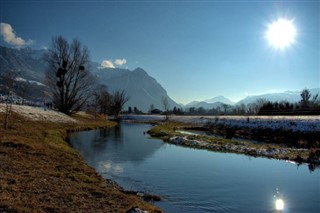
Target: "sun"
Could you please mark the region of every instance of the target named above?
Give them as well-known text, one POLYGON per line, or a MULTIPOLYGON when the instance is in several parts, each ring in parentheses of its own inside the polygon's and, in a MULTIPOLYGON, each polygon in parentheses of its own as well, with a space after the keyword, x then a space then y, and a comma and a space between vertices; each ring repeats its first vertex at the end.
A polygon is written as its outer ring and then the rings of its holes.
POLYGON ((282 18, 279 18, 279 19, 269 24, 266 31, 265 36, 269 43, 274 49, 278 49, 282 50, 290 46, 295 43, 297 31, 295 26, 293 22, 295 20, 290 20, 282 18))

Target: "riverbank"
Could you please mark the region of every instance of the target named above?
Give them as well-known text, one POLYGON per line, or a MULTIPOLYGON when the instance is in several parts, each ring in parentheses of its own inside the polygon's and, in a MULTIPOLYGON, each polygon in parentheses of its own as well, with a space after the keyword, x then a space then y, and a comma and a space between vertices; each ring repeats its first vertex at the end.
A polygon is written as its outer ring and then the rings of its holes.
POLYGON ((45 111, 41 109, 17 106, 13 106, 13 112, 9 118, 9 128, 5 131, 2 126, 4 118, 3 105, 0 105, 0 196, 0 212, 120 212, 126 212, 136 207, 151 212, 161 212, 158 208, 151 205, 145 202, 139 197, 135 195, 126 194, 109 182, 104 180, 96 171, 85 163, 80 154, 69 145, 66 141, 68 132, 86 130, 98 128, 109 128, 115 125, 115 123, 97 119, 85 114, 78 114, 71 117, 52 111, 45 111))
POLYGON ((149 131, 150 136, 159 137, 168 143, 196 148, 222 152, 229 152, 243 154, 258 157, 265 157, 291 161, 299 163, 308 163, 311 170, 320 165, 320 143, 319 139, 320 131, 320 116, 170 116, 166 120, 164 116, 158 115, 124 115, 123 119, 133 122, 145 122, 159 125, 149 131), (209 134, 214 135, 212 137, 203 135, 191 134, 184 134, 175 130, 201 130, 209 134), (242 140, 235 140, 238 138, 242 140))
POLYGON ((303 132, 320 133, 320 115, 308 116, 222 116, 182 116, 170 115, 167 120, 165 115, 147 115, 125 114, 127 115, 122 115, 122 119, 125 120, 143 122, 161 122, 166 120, 172 122, 177 122, 191 124, 198 126, 218 125, 222 125, 232 127, 236 127, 256 129, 263 129, 268 128, 272 130, 276 130, 278 129, 285 130, 289 130, 293 132, 303 132))
POLYGON ((264 143, 254 142, 247 140, 238 140, 206 136, 206 135, 193 134, 187 131, 181 131, 179 130, 202 129, 204 128, 196 125, 188 123, 166 122, 162 122, 151 129, 147 132, 153 137, 157 137, 162 139, 166 142, 173 144, 195 148, 221 152, 228 152, 247 155, 255 157, 264 157, 277 159, 290 161, 300 163, 310 163, 311 169, 320 165, 319 155, 317 152, 317 157, 312 156, 314 150, 318 151, 320 149, 312 149, 291 147, 284 144, 264 143))

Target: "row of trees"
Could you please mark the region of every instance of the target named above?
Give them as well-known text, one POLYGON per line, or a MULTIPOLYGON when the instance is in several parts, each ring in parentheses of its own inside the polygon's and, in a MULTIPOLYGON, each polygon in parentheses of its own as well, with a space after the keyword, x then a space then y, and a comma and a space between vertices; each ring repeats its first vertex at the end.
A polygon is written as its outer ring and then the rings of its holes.
POLYGON ((256 115, 259 110, 259 106, 256 101, 256 103, 247 104, 247 105, 243 104, 234 106, 223 104, 214 108, 208 109, 201 107, 191 107, 186 109, 175 107, 171 110, 170 109, 167 113, 171 114, 180 115, 256 115))
POLYGON ((124 105, 129 99, 126 94, 125 91, 115 91, 111 94, 107 91, 107 87, 104 85, 100 85, 93 93, 93 97, 92 99, 87 106, 87 109, 95 114, 110 115, 114 115, 117 120, 120 116, 120 112, 122 111, 124 105))

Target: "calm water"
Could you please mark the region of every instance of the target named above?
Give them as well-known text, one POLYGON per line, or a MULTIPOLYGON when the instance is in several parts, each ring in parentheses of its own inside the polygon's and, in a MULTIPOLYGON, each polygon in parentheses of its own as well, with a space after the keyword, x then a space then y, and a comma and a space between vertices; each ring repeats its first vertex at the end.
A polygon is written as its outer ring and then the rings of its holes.
POLYGON ((299 166, 281 161, 259 158, 252 158, 242 155, 218 153, 181 147, 165 143, 157 139, 151 139, 148 135, 142 133, 148 130, 151 126, 143 124, 132 124, 122 123, 121 126, 106 130, 100 130, 76 133, 71 135, 71 144, 80 151, 89 165, 95 168, 106 178, 110 178, 116 181, 127 190, 143 191, 161 196, 164 200, 154 203, 167 212, 276 212, 275 207, 276 196, 283 199, 285 207, 283 212, 320 212, 320 173, 318 169, 311 173, 306 166, 299 166))

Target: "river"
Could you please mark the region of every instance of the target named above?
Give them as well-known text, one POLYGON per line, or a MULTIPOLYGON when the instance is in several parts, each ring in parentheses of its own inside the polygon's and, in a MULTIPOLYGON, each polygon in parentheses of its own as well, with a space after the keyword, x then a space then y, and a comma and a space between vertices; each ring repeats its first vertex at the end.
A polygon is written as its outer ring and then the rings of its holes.
MULTIPOLYGON (((143 191, 161 196, 164 200, 154 203, 166 212, 276 212, 276 200, 283 200, 283 208, 282 212, 320 212, 320 169, 310 172, 306 165, 297 165, 283 161, 263 158, 255 158, 242 155, 214 152, 203 150, 198 150, 165 143, 161 140, 152 138, 145 132, 152 126, 145 124, 122 123, 118 126, 110 129, 73 133, 70 137, 70 144, 80 152, 88 164, 97 170, 103 177, 112 179, 127 190, 143 191)), ((277 208, 282 208, 281 204, 277 208)))

